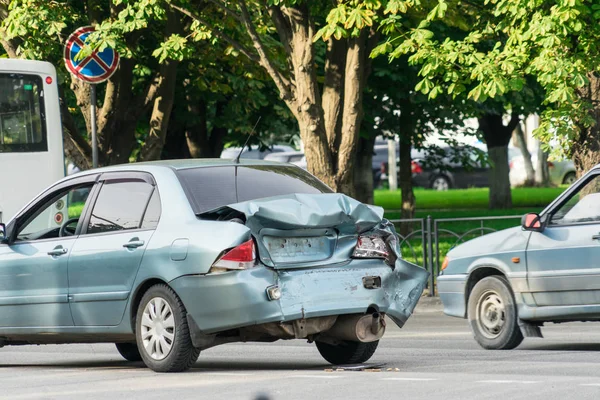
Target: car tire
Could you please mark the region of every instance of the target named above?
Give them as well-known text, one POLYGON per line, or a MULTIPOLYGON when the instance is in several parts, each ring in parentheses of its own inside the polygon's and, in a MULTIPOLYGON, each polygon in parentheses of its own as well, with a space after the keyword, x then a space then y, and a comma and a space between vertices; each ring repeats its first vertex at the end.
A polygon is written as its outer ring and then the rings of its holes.
POLYGON ((568 173, 567 173, 563 179, 563 180, 562 184, 566 184, 570 185, 574 183, 577 179, 576 174, 575 172, 570 172, 568 173))
POLYGON ((476 283, 470 294, 468 304, 468 319, 476 341, 485 349, 501 350, 512 349, 518 346, 524 339, 518 323, 518 315, 513 293, 506 278, 499 276, 489 276, 476 283))
POLYGON ((447 177, 443 175, 437 175, 431 180, 430 187, 431 189, 439 191, 446 191, 450 189, 451 187, 451 183, 448 177, 447 177))
POLYGON ((372 357, 378 346, 379 341, 377 341, 366 343, 349 341, 345 341, 338 345, 334 345, 317 341, 316 346, 322 357, 328 362, 334 365, 338 365, 364 363, 372 357))
POLYGON ((132 362, 137 362, 142 361, 142 358, 136 343, 115 343, 116 347, 121 356, 125 359, 132 362))
POLYGON ((139 305, 136 320, 136 337, 137 345, 143 361, 151 369, 156 372, 180 372, 189 369, 196 361, 201 350, 194 347, 190 335, 187 319, 187 312, 182 302, 173 290, 164 283, 150 287, 144 295, 139 305))

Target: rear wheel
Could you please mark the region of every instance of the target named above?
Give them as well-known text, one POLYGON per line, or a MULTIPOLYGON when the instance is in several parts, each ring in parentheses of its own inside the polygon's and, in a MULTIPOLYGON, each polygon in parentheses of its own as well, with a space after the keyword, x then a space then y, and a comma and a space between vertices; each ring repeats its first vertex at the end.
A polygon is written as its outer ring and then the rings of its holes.
POLYGON ((336 365, 363 363, 372 357, 378 346, 379 341, 377 341, 366 343, 349 341, 345 341, 337 345, 334 345, 317 341, 316 345, 319 352, 324 359, 330 363, 336 365))
POLYGON ((136 343, 115 343, 116 347, 118 351, 122 357, 129 361, 135 362, 142 361, 142 358, 139 351, 136 343))
POLYGON ((164 284, 160 284, 152 287, 145 293, 139 305, 136 320, 136 340, 139 351, 144 362, 148 367, 157 372, 179 372, 189 369, 197 360, 200 350, 193 346, 186 317, 187 313, 183 303, 171 288, 164 284))
POLYGON ((562 183, 565 184, 571 185, 572 184, 576 181, 576 174, 573 172, 569 172, 564 178, 562 183))
POLYGON ((442 175, 437 175, 431 182, 431 186, 430 184, 431 189, 439 191, 446 191, 450 189, 451 185, 449 180, 446 176, 442 175))
POLYGON ((517 310, 512 291, 506 279, 501 276, 489 276, 479 281, 474 287, 469 297, 468 308, 468 318, 476 341, 485 349, 512 349, 518 346, 523 340, 523 336, 518 324, 517 310))

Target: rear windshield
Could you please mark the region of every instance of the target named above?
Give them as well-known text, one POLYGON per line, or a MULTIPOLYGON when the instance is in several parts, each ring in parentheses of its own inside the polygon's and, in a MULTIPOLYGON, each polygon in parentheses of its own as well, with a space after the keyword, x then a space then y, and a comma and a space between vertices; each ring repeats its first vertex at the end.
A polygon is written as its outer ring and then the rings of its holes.
POLYGON ((263 198, 297 193, 308 194, 331 193, 331 189, 307 172, 297 167, 291 166, 264 166, 232 166, 195 168, 180 170, 176 172, 196 215, 230 204, 263 198))

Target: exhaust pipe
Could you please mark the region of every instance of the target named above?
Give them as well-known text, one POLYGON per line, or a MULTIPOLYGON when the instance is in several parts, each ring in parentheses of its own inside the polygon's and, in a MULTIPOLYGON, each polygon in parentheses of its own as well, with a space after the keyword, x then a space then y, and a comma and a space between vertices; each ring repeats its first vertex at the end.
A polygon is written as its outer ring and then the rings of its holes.
POLYGON ((342 340, 355 341, 367 343, 379 340, 383 335, 385 331, 385 324, 384 315, 376 312, 370 315, 355 314, 339 316, 336 322, 331 329, 323 333, 324 336, 342 340))

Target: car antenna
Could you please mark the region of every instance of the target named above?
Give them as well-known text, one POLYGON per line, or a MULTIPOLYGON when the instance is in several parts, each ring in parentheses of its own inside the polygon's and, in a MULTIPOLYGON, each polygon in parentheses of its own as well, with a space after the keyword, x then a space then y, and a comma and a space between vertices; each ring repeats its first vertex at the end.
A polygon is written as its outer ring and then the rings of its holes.
POLYGON ((234 163, 239 164, 241 156, 251 137, 253 135, 256 128, 262 117, 260 115, 252 130, 245 142, 236 158, 234 159, 234 163))

